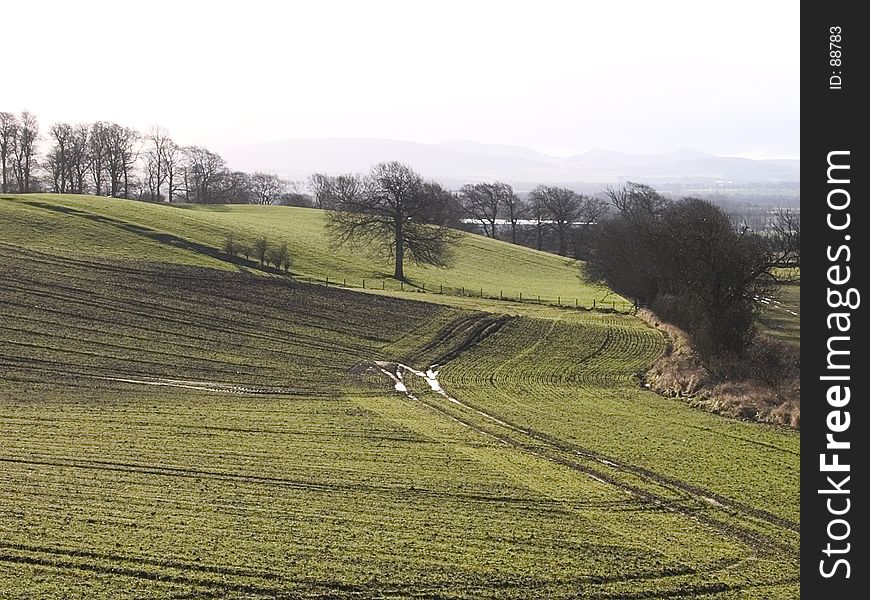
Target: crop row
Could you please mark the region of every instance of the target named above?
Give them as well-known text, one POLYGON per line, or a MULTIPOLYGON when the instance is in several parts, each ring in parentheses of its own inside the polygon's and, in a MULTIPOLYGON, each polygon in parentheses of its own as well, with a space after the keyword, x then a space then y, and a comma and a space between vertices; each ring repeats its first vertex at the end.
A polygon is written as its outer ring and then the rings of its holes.
POLYGON ((33 369, 61 378, 70 373, 114 377, 138 374, 152 376, 283 385, 314 393, 331 389, 349 367, 367 356, 378 356, 390 344, 405 344, 404 337, 445 310, 430 305, 305 286, 293 286, 277 280, 170 266, 166 272, 150 267, 107 265, 53 258, 0 245, 0 341, 8 349, 0 358, 6 369, 23 373, 33 369))
MULTIPOLYGON (((608 574, 632 587, 644 572, 653 581, 685 573, 686 566, 604 527, 628 498, 601 496, 589 504, 556 500, 518 485, 500 469, 463 452, 498 451, 500 444, 475 440, 471 446, 458 437, 446 444, 402 427, 348 400, 249 401, 241 408, 235 401, 169 390, 151 397, 133 394, 71 404, 45 386, 39 403, 4 393, 0 450, 0 529, 0 566, 13 555, 72 574, 82 570, 177 584, 186 589, 240 590, 247 585, 256 593, 354 589, 357 593, 427 591, 442 597, 526 596, 530 586, 569 596, 583 586, 600 589, 594 578, 608 574)), ((669 515, 651 515, 650 519, 671 522, 669 515)), ((634 510, 627 510, 623 520, 634 521, 634 510)))

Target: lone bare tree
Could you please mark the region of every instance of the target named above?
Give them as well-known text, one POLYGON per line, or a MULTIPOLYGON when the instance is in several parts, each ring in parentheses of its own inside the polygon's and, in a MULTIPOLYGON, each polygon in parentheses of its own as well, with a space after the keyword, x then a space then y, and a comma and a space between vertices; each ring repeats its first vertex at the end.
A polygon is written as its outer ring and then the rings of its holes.
POLYGON ((328 228, 337 244, 347 244, 377 248, 384 254, 394 259, 394 277, 404 282, 404 261, 409 259, 416 263, 445 266, 450 258, 451 245, 460 234, 447 226, 452 217, 451 195, 438 184, 424 181, 421 176, 406 165, 394 161, 375 165, 366 177, 346 176, 341 185, 327 185, 328 199, 334 205, 328 216, 328 228))

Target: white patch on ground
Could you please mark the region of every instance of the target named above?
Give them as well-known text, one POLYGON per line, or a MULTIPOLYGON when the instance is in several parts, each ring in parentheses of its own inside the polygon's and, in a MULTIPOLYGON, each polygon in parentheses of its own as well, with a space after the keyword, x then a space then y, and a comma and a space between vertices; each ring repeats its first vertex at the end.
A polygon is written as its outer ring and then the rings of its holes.
POLYGON ((719 502, 713 498, 702 496, 703 500, 714 506, 718 508, 724 508, 724 506, 719 502))

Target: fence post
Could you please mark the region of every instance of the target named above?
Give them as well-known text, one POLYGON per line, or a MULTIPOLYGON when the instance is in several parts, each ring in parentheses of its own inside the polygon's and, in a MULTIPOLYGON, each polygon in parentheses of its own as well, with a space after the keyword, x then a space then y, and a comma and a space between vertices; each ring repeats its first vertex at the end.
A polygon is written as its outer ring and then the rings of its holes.
POLYGON ((401 290, 402 291, 404 291, 404 282, 402 281, 400 282, 401 290))
POLYGON ((311 276, 308 276, 308 284, 310 285, 312 283, 311 276))
POLYGON ((327 276, 325 280, 325 286, 328 287, 329 285, 329 277, 327 276))
POLYGON ((483 298, 483 288, 481 288, 480 291, 480 298, 483 298))
POLYGON ((575 308, 578 308, 578 300, 579 299, 575 298, 575 308))
POLYGON ((440 289, 439 293, 442 294, 443 294, 443 284, 444 283, 440 284, 440 289))
POLYGON ((422 285, 422 291, 425 292, 426 290, 426 285, 424 282, 422 285))
POLYGON ((465 290, 464 286, 462 286, 461 291, 461 296, 464 296, 464 292, 465 290))
POLYGON ((385 280, 382 280, 382 290, 385 290, 385 280))
POLYGON ((540 295, 537 295, 537 301, 540 305, 541 300, 540 295))
POLYGON ((347 286, 346 282, 346 278, 344 278, 343 281, 343 287, 346 287, 347 286))
POLYGON ((523 299, 522 296, 522 292, 520 292, 519 295, 519 300, 521 303, 523 299))
POLYGON ((557 306, 561 306, 561 297, 559 296, 557 296, 557 306))
POLYGON ((500 297, 499 295, 500 300, 503 300, 503 292, 504 291, 500 290, 500 297))
POLYGON ((612 309, 615 310, 615 301, 613 301, 611 302, 612 306, 612 309))
POLYGON ((362 288, 365 289, 366 289, 366 283, 364 278, 362 281, 362 288))

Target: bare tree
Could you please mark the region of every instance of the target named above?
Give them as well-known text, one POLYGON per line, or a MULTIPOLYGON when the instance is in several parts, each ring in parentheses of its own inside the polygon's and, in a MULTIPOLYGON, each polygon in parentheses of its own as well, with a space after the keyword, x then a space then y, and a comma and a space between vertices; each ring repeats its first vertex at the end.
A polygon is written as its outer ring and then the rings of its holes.
POLYGON ((95 122, 90 127, 88 138, 88 149, 90 173, 94 186, 94 191, 97 196, 102 195, 103 191, 103 184, 105 180, 108 149, 107 130, 108 126, 102 122, 95 122))
POLYGON ((88 125, 73 125, 65 123, 55 123, 48 132, 53 144, 47 153, 45 166, 51 180, 51 189, 56 193, 84 193, 86 175, 89 161, 87 143, 88 125))
POLYGON ((185 176, 187 197, 188 201, 202 203, 215 203, 218 199, 217 195, 219 180, 228 173, 224 159, 219 155, 199 146, 188 146, 183 149, 186 161, 185 176))
POLYGON ((328 228, 337 243, 374 247, 394 259, 394 278, 404 280, 404 263, 407 258, 419 264, 446 265, 450 257, 450 247, 459 233, 445 225, 451 217, 450 194, 437 184, 425 182, 420 175, 407 166, 395 161, 375 165, 366 177, 345 176, 346 185, 326 187, 331 190, 327 198, 335 204, 328 217, 328 228), (341 196, 332 192, 338 187, 342 188, 341 196))
POLYGON ((789 209, 780 208, 775 214, 767 229, 770 233, 771 251, 778 254, 778 260, 782 267, 793 267, 800 268, 800 212, 789 209))
POLYGON ((328 197, 330 192, 331 180, 334 179, 322 173, 315 173, 308 177, 308 186, 311 191, 315 207, 320 209, 327 208, 328 197))
POLYGON ((146 137, 145 165, 148 193, 152 201, 162 200, 161 191, 167 178, 166 160, 165 156, 169 148, 173 143, 166 130, 159 126, 153 126, 146 137))
POLYGON ((106 172, 109 178, 110 190, 110 195, 114 197, 122 196, 128 199, 129 195, 131 176, 138 156, 137 145, 140 135, 133 129, 113 123, 104 127, 105 157, 106 172))
POLYGON ((608 187, 605 191, 613 206, 619 213, 627 218, 639 221, 648 221, 657 218, 670 206, 670 202, 653 188, 648 185, 628 181, 625 185, 620 188, 608 187))
POLYGON ((250 184, 252 199, 253 203, 264 205, 271 205, 277 202, 287 189, 287 182, 275 174, 256 172, 250 175, 250 184))
POLYGON ((17 136, 17 119, 14 114, 6 112, 0 112, 0 183, 0 192, 6 192, 10 191, 9 180, 9 172, 11 168, 9 161, 11 157, 14 140, 17 136))
POLYGON ((571 229, 581 216, 581 211, 585 198, 566 188, 540 185, 530 193, 530 198, 544 207, 550 225, 557 234, 559 242, 558 251, 560 255, 566 256, 570 237, 571 229))
POLYGON ((511 227, 511 242, 516 245, 517 239, 518 224, 527 211, 527 207, 513 191, 513 189, 508 184, 503 183, 499 184, 503 186, 503 211, 509 222, 511 227))
POLYGON ((535 240, 535 247, 538 251, 543 249, 544 234, 544 230, 548 216, 548 210, 543 197, 540 195, 530 193, 525 203, 528 212, 534 222, 535 240))
POLYGON ((24 110, 19 118, 12 146, 13 170, 16 180, 17 188, 20 193, 27 193, 33 191, 33 172, 37 165, 36 154, 36 144, 39 138, 39 128, 36 116, 24 110))
POLYGON ((312 192, 315 208, 330 209, 343 203, 351 203, 364 192, 366 184, 365 178, 355 174, 344 174, 336 176, 330 176, 316 172, 308 178, 308 187, 312 192))
POLYGON ((476 221, 480 222, 484 229, 484 233, 487 237, 496 238, 496 222, 502 206, 503 196, 498 183, 477 183, 463 185, 458 194, 463 212, 476 221))
POLYGON ((70 179, 71 163, 70 158, 73 134, 73 127, 66 123, 55 123, 49 130, 49 134, 54 143, 46 156, 46 167, 51 178, 52 191, 56 193, 66 193, 70 179))
POLYGON ((182 172, 185 159, 183 150, 174 141, 170 140, 164 146, 162 158, 163 164, 163 171, 166 175, 167 197, 167 202, 172 203, 174 197, 182 188, 181 184, 183 179, 182 172))
POLYGON ((72 127, 68 153, 68 164, 69 190, 74 193, 83 194, 86 190, 86 179, 90 163, 90 157, 88 145, 89 125, 85 124, 79 124, 72 127))

